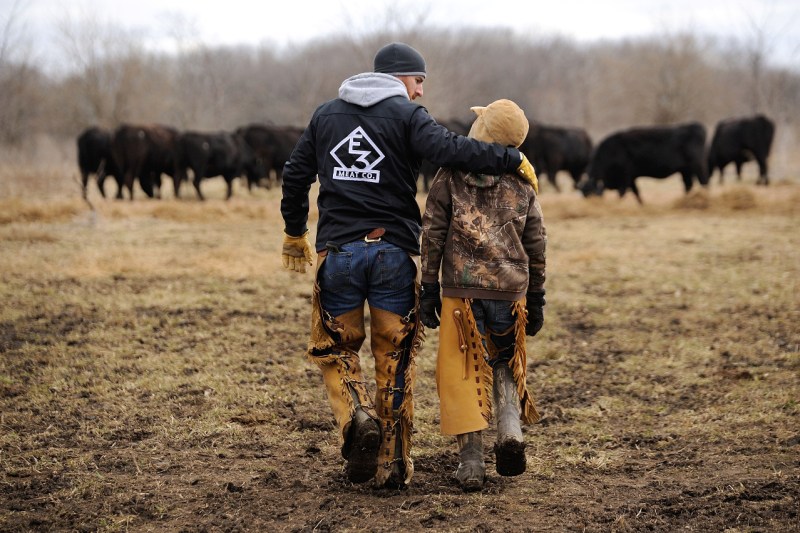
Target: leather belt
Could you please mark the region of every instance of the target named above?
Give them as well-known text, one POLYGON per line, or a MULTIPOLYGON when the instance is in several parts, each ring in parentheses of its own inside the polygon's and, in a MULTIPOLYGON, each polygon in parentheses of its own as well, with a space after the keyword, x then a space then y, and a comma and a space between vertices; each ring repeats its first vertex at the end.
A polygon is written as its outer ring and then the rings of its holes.
POLYGON ((377 242, 381 241, 382 236, 386 233, 384 228, 375 228, 369 233, 364 237, 364 241, 368 243, 373 242, 377 242))
MULTIPOLYGON (((364 236, 363 240, 368 243, 379 242, 383 239, 382 238, 386 231, 385 228, 375 228, 366 235, 364 236)), ((331 248, 335 251, 339 251, 338 245, 331 243, 326 244, 326 248, 318 253, 319 257, 321 258, 325 257, 328 253, 331 248)))

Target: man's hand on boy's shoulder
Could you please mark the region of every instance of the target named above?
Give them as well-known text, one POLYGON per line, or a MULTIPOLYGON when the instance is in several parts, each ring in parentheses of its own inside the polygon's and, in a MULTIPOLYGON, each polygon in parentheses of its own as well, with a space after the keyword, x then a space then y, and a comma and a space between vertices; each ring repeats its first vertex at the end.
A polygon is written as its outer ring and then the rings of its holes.
POLYGON ((525 155, 520 152, 521 157, 522 155, 522 160, 516 171, 518 175, 533 186, 535 192, 538 194, 538 179, 536 175, 535 171, 532 165, 525 155))

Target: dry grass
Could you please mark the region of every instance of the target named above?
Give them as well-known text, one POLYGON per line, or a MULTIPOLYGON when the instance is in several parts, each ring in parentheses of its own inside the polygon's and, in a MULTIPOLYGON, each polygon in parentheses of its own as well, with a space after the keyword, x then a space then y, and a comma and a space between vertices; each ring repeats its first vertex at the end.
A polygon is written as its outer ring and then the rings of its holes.
POLYGON ((404 529, 409 530, 615 530, 790 531, 796 528, 800 481, 797 459, 800 448, 800 232, 800 186, 788 180, 766 188, 730 183, 684 197, 678 180, 642 182, 643 207, 631 197, 585 200, 576 193, 557 195, 545 189, 541 197, 549 236, 546 323, 541 335, 529 340, 529 384, 545 417, 527 430, 529 472, 515 479, 496 476, 488 446, 490 481, 485 491, 465 496, 449 479, 457 461, 450 438, 439 435, 434 376, 437 335, 431 331, 418 361, 414 483, 408 491, 394 492, 347 484, 340 471, 341 459, 318 370, 304 360, 312 274, 297 275, 280 270, 279 191, 237 192, 231 203, 221 200, 222 187, 209 183, 211 200, 101 201, 92 190, 93 211, 80 201, 6 199, 0 238, 0 530, 219 531, 404 529))
POLYGON ((85 207, 78 201, 36 202, 26 201, 19 199, 0 200, 0 224, 10 224, 16 222, 57 222, 70 220, 82 211, 85 207))

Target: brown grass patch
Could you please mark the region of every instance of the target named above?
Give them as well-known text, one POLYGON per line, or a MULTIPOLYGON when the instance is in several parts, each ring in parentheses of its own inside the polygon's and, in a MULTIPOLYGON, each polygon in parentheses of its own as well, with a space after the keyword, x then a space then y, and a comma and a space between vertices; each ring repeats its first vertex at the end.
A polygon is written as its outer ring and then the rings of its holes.
POLYGON ((14 198, 16 199, 0 200, 0 224, 10 224, 16 222, 28 223, 37 222, 57 222, 67 220, 87 210, 87 206, 78 200, 64 201, 31 201, 14 198))
POLYGON ((17 163, 0 164, 0 199, 7 198, 24 198, 32 200, 52 200, 79 199, 81 190, 79 172, 77 165, 46 163, 34 165, 21 161, 17 163))
POLYGON ((720 194, 719 199, 722 206, 728 209, 737 210, 746 210, 755 208, 757 205, 756 196, 750 189, 742 186, 739 186, 734 188, 726 190, 720 194))
POLYGON ((198 223, 211 223, 221 221, 227 221, 239 219, 248 220, 264 220, 274 211, 275 207, 268 202, 255 203, 251 201, 233 199, 229 201, 215 200, 203 202, 170 201, 156 202, 149 208, 149 214, 155 218, 179 222, 198 223))
POLYGON ((49 231, 43 230, 38 230, 30 228, 18 228, 20 227, 5 231, 0 231, 0 240, 11 242, 36 243, 51 243, 55 242, 59 239, 49 231))
POLYGON ((695 189, 674 201, 672 205, 674 209, 699 210, 703 210, 708 209, 711 205, 711 197, 708 191, 704 189, 695 189))

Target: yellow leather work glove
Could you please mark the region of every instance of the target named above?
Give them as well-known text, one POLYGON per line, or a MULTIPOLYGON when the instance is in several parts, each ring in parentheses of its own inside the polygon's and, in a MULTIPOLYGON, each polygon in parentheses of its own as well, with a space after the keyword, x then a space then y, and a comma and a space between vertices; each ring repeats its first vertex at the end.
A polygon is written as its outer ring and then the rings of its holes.
POLYGON ((533 167, 525 155, 521 153, 522 157, 522 161, 517 170, 517 174, 522 178, 530 183, 533 187, 538 196, 538 180, 535 171, 533 167))
POLYGON ((282 250, 282 255, 283 267, 288 270, 292 270, 301 273, 306 273, 306 264, 313 265, 313 257, 310 243, 308 239, 308 230, 301 236, 297 237, 291 236, 285 233, 282 250))

